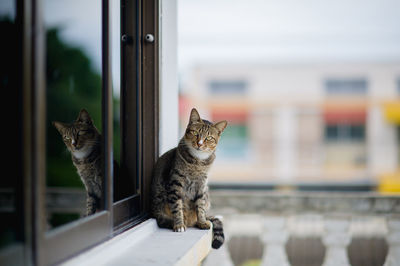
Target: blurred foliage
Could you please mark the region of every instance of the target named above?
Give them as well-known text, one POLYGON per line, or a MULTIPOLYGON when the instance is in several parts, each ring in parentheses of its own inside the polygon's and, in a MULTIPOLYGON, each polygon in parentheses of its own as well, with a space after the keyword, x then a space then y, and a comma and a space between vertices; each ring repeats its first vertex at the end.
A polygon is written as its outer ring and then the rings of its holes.
POLYGON ((47 186, 55 186, 84 187, 75 169, 72 164, 71 157, 60 135, 52 124, 52 121, 71 122, 76 119, 81 109, 84 108, 89 112, 97 128, 101 131, 101 75, 95 71, 88 56, 80 48, 72 46, 62 41, 60 37, 60 30, 56 28, 52 28, 47 31, 46 40, 47 55, 46 59, 47 107, 47 186))
MULTIPOLYGON (((82 183, 71 160, 71 156, 64 144, 61 137, 52 124, 52 121, 71 122, 76 119, 81 109, 84 108, 89 112, 98 130, 101 132, 102 128, 102 93, 101 74, 96 71, 90 59, 81 48, 72 46, 63 41, 60 37, 60 29, 56 28, 52 28, 47 31, 46 45, 47 51, 46 63, 47 99, 47 186, 80 187, 84 188, 82 183)), ((119 98, 113 98, 115 118, 114 116, 114 157, 119 163, 120 145, 119 110, 119 98)))

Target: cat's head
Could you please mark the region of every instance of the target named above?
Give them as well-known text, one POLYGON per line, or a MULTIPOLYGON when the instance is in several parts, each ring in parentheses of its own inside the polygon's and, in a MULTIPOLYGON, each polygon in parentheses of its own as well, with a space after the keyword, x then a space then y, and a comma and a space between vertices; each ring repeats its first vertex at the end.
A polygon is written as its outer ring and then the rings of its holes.
POLYGON ((71 123, 66 123, 55 121, 54 120, 53 124, 59 132, 62 137, 65 144, 68 149, 76 158, 80 159, 86 157, 92 150, 95 145, 100 141, 99 134, 88 112, 84 109, 82 109, 79 114, 77 119, 71 123))
POLYGON ((193 155, 200 159, 205 159, 209 157, 215 150, 219 141, 221 134, 227 126, 227 121, 221 121, 214 124, 206 120, 201 119, 199 114, 194 107, 191 112, 190 117, 189 123, 186 130, 184 138, 186 144, 193 155))

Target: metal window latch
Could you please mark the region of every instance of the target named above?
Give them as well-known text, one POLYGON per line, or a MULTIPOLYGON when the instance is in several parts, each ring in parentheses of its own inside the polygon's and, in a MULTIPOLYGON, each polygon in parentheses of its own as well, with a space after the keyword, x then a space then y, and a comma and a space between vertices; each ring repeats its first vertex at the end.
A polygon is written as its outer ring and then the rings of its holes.
POLYGON ((153 43, 155 38, 154 39, 154 35, 150 34, 146 34, 145 37, 145 41, 149 43, 153 43))

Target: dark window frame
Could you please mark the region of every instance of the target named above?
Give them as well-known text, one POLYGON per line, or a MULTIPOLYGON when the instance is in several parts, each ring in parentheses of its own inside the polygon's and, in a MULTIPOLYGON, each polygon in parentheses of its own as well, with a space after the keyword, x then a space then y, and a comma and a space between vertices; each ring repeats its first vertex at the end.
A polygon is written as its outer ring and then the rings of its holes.
POLYGON ((121 44, 121 114, 137 114, 135 115, 122 115, 121 124, 121 167, 126 175, 134 181, 137 194, 115 203, 113 207, 114 215, 114 232, 121 232, 148 218, 149 208, 149 199, 152 167, 158 157, 159 105, 159 10, 159 0, 148 1, 142 0, 121 2, 121 39, 125 40, 121 44), (148 43, 144 41, 145 34, 152 34, 156 37, 153 43, 148 43), (134 86, 137 90, 131 90, 134 86), (136 161, 136 165, 131 164, 136 161))
POLYGON ((29 38, 31 21, 30 4, 28 1, 14 1, 15 5, 15 14, 14 23, 16 30, 16 40, 17 44, 15 48, 16 54, 11 53, 9 58, 5 58, 6 62, 9 60, 13 60, 17 77, 15 91, 7 90, 3 91, 4 106, 3 113, 9 113, 14 112, 14 116, 10 116, 11 120, 9 125, 8 142, 12 143, 14 147, 16 155, 8 156, 3 162, 3 166, 7 167, 11 167, 13 187, 9 190, 0 192, 8 194, 13 199, 9 208, 9 214, 14 216, 12 219, 15 224, 15 239, 0 250, 0 265, 27 265, 31 264, 32 258, 31 252, 32 248, 31 212, 30 207, 31 194, 30 179, 31 173, 29 157, 27 154, 32 149, 30 140, 31 132, 31 127, 30 120, 25 118, 24 114, 29 114, 31 109, 31 104, 23 95, 29 96, 31 93, 30 87, 31 81, 31 51, 27 48, 31 47, 31 38, 29 38), (14 108, 7 107, 11 105, 14 108), (17 165, 16 169, 13 168, 17 165))
POLYGON ((43 221, 45 213, 46 126, 46 113, 45 46, 45 28, 43 24, 43 1, 16 0, 18 23, 20 32, 21 68, 21 99, 17 101, 21 108, 20 120, 21 146, 20 152, 21 170, 21 185, 18 192, 18 203, 17 210, 21 221, 22 245, 14 255, 5 257, 0 254, 0 261, 10 261, 21 262, 21 253, 23 265, 50 265, 67 259, 84 250, 128 229, 149 217, 149 198, 152 168, 158 156, 159 86, 159 0, 151 0, 121 1, 121 35, 129 35, 128 42, 121 42, 121 139, 122 147, 121 165, 134 165, 126 175, 136 183, 135 190, 137 194, 113 203, 113 160, 112 156, 113 150, 112 141, 113 135, 112 106, 111 51, 110 0, 102 0, 102 107, 105 186, 105 203, 104 210, 84 219, 75 221, 47 232, 43 221), (155 42, 145 42, 144 36, 149 33, 155 36, 155 42))

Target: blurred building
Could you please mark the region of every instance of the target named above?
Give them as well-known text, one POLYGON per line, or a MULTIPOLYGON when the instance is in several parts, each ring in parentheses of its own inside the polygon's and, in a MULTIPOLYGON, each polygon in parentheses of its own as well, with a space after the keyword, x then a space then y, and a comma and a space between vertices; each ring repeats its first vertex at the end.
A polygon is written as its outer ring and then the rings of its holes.
POLYGON ((374 184, 390 177, 395 177, 399 167, 399 161, 400 85, 400 63, 367 63, 263 64, 222 64, 197 65, 181 85, 180 106, 181 129, 185 128, 191 107, 196 107, 202 116, 213 121, 228 120, 229 125, 222 137, 218 152, 218 162, 214 166, 211 173, 211 182, 238 182, 273 183, 281 185, 299 183, 323 183, 374 184))

